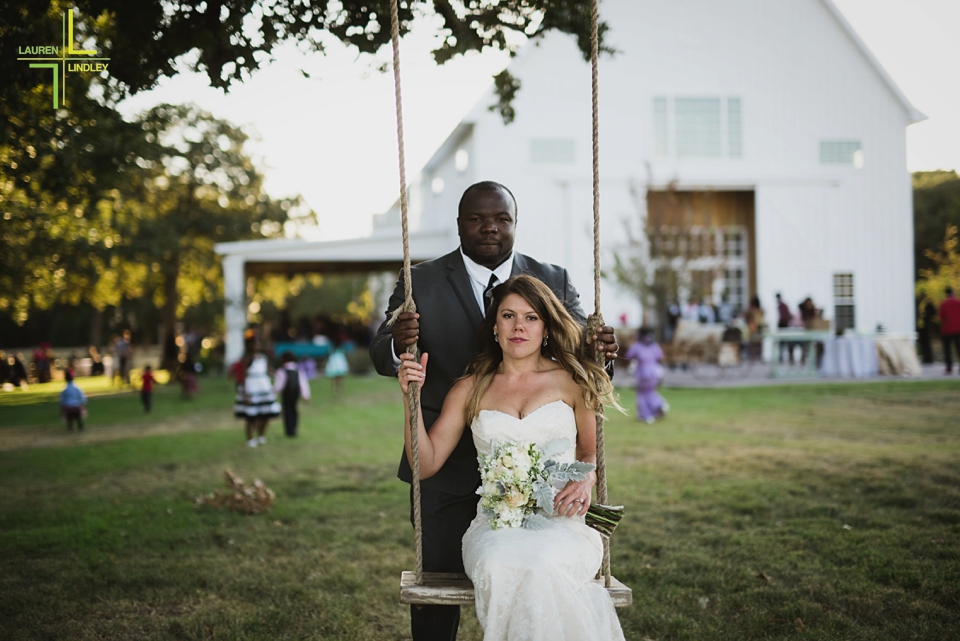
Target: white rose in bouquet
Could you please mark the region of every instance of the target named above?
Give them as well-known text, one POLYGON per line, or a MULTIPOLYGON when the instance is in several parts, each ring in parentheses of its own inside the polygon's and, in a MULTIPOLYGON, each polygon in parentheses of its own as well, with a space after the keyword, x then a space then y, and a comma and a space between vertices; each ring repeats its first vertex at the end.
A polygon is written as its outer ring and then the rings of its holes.
POLYGON ((529 500, 529 496, 525 493, 515 488, 508 490, 504 497, 504 503, 511 508, 519 508, 525 505, 529 500))
POLYGON ((518 450, 512 457, 513 463, 515 469, 523 472, 524 477, 528 477, 532 466, 532 461, 529 452, 529 446, 518 450))

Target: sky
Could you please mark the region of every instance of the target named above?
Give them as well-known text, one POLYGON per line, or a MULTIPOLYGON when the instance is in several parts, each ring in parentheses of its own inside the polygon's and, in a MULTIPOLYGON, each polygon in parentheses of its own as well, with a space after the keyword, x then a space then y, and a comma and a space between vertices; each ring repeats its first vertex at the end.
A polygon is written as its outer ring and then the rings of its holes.
MULTIPOLYGON (((162 81, 154 90, 138 94, 121 103, 120 111, 130 117, 157 104, 194 102, 214 115, 240 125, 253 135, 249 149, 266 176, 265 189, 275 197, 299 194, 318 213, 321 239, 330 240, 369 234, 372 215, 387 210, 397 198, 399 186, 393 76, 376 70, 391 54, 385 49, 376 58, 358 55, 331 38, 325 54, 302 52, 290 43, 275 51, 275 61, 226 93, 208 86, 206 76, 187 71, 162 81)), ((960 38, 950 31, 960 24, 960 0, 833 0, 907 98, 929 118, 907 128, 907 165, 909 170, 960 169, 960 83, 956 82, 960 53, 960 38)), ((400 45, 407 177, 409 181, 492 84, 491 77, 507 65, 510 57, 499 51, 472 54, 438 66, 431 61, 432 29, 412 30, 400 45)))

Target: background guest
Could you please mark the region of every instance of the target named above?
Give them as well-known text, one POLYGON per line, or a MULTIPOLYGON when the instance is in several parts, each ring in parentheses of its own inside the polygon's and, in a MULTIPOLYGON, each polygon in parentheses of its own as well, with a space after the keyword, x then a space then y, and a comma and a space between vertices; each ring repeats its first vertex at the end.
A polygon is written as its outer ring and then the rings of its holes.
POLYGON ((333 338, 333 349, 328 358, 325 368, 325 376, 333 381, 333 391, 335 396, 341 395, 343 387, 343 379, 349 371, 349 367, 346 355, 345 343, 343 342, 344 336, 337 331, 333 338))
POLYGON ((83 419, 87 400, 84 394, 73 382, 74 378, 72 373, 68 370, 65 375, 66 386, 59 396, 59 403, 61 410, 61 416, 67 421, 68 431, 72 432, 74 422, 77 423, 79 432, 84 429, 83 419))
POLYGON ((946 299, 942 301, 939 307, 940 331, 943 347, 945 363, 945 373, 952 374, 952 364, 951 347, 956 351, 958 360, 960 362, 960 300, 955 298, 953 288, 949 286, 945 288, 946 299))
POLYGON ((657 417, 661 417, 668 411, 669 406, 657 390, 663 375, 661 363, 664 357, 662 349, 654 340, 650 329, 644 327, 639 330, 637 339, 628 350, 623 358, 636 362, 636 403, 638 419, 651 425, 657 417))
POLYGON ((148 413, 151 411, 152 405, 153 385, 156 379, 154 377, 150 365, 145 365, 141 378, 142 382, 141 391, 141 399, 145 412, 148 413))
POLYGON ((938 311, 936 306, 930 298, 925 293, 921 293, 917 301, 918 308, 917 319, 917 331, 918 341, 923 364, 932 364, 934 360, 931 340, 936 331, 937 317, 938 311))
POLYGON ((311 397, 308 378, 303 370, 298 364, 292 352, 288 351, 281 354, 281 366, 275 373, 274 390, 281 399, 283 417, 286 437, 297 437, 298 425, 298 413, 297 404, 300 399, 308 403, 311 397))
POLYGON ((259 340, 251 329, 245 335, 245 353, 236 372, 235 377, 238 382, 234 408, 235 417, 244 419, 247 443, 248 447, 255 448, 266 443, 265 431, 270 419, 280 415, 280 406, 270 380, 267 356, 261 350, 259 340))
POLYGON ((177 371, 177 376, 181 386, 181 398, 191 400, 198 389, 196 364, 189 352, 183 356, 183 360, 179 365, 177 371))

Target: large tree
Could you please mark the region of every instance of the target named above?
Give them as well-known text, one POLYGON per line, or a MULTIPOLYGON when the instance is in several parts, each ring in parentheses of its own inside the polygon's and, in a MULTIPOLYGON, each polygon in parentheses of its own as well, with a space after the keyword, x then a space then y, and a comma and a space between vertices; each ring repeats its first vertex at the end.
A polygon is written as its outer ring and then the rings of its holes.
MULTIPOLYGON (((299 199, 272 199, 262 190, 263 177, 243 149, 246 133, 191 106, 158 106, 133 123, 126 123, 117 112, 78 92, 71 110, 50 110, 50 90, 30 93, 16 112, 7 104, 7 129, 12 135, 0 145, 0 312, 23 324, 32 309, 47 309, 56 304, 90 304, 96 313, 91 324, 91 343, 99 344, 100 312, 124 299, 153 294, 154 302, 162 308, 166 365, 176 357, 175 324, 187 307, 222 298, 220 269, 213 250, 214 242, 281 235, 299 199)), ((309 211, 297 221, 316 222, 309 211)))
POLYGON ((926 257, 934 267, 929 269, 921 269, 919 273, 920 279, 916 286, 917 295, 926 295, 935 305, 939 305, 946 297, 946 291, 948 287, 956 291, 960 288, 960 239, 957 225, 947 225, 942 243, 935 250, 929 249, 925 250, 926 257))
MULTIPOLYGON (((121 207, 123 223, 131 242, 123 247, 128 257, 138 264, 148 265, 158 280, 155 301, 162 305, 162 321, 164 325, 163 367, 174 367, 178 352, 175 342, 175 324, 187 307, 222 297, 222 278, 213 248, 216 242, 281 235, 292 211, 300 205, 299 199, 273 199, 262 190, 263 178, 243 148, 248 136, 243 131, 193 106, 159 105, 144 115, 139 123, 147 139, 160 143, 162 151, 158 160, 140 162, 135 188, 130 191, 121 207)), ((301 219, 314 220, 312 212, 303 212, 301 219)))
POLYGON ((960 226, 960 175, 955 171, 931 171, 929 172, 914 172, 913 179, 915 266, 915 278, 919 277, 922 270, 936 269, 938 265, 932 258, 941 248, 948 228, 960 226))
MULTIPOLYGON (((125 187, 136 159, 154 157, 157 146, 147 142, 138 124, 125 122, 115 110, 87 97, 87 84, 76 76, 66 76, 71 99, 70 108, 51 109, 52 87, 38 86, 27 92, 9 94, 0 111, 0 212, 0 309, 22 324, 31 308, 45 309, 56 303, 90 303, 98 315, 107 305, 116 305, 124 294, 137 294, 143 271, 120 263, 114 249, 125 241, 117 232, 113 202, 125 187)), ((91 341, 99 342, 95 331, 91 341)))
MULTIPOLYGON (((36 0, 0 11, 0 51, 15 51, 19 45, 59 42, 61 13, 73 6, 78 10, 77 37, 93 45, 110 61, 108 81, 115 95, 124 95, 153 87, 160 78, 177 74, 177 62, 190 52, 195 70, 206 74, 212 86, 226 89, 269 63, 276 46, 292 40, 321 53, 330 37, 341 41, 364 53, 374 53, 390 41, 389 0, 181 0, 174 2, 151 0, 36 0)), ((433 56, 440 65, 458 54, 492 48, 514 51, 520 41, 555 30, 573 35, 586 59, 590 54, 590 3, 583 0, 399 0, 400 31, 404 34, 418 15, 438 15, 437 32, 440 37, 433 56)), ((26 90, 37 85, 37 73, 11 55, 0 58, 0 92, 26 90)), ((511 97, 518 86, 506 75, 496 84, 502 99, 511 97)), ((501 112, 509 115, 509 99, 500 104, 501 112)), ((600 24, 601 41, 607 25, 600 24)))

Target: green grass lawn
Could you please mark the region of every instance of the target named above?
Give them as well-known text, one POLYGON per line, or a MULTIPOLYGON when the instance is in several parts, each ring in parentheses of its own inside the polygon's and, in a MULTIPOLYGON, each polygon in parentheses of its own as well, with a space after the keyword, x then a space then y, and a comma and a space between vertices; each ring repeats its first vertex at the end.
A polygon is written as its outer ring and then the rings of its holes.
MULTIPOLYGON (((201 392, 192 402, 179 399, 179 390, 165 386, 156 393, 153 413, 145 416, 133 392, 93 396, 85 433, 70 435, 56 417, 55 390, 0 393, 0 639, 407 639, 408 612, 396 602, 400 571, 414 566, 406 486, 394 477, 402 442, 402 411, 396 383, 383 379, 348 379, 344 398, 333 399, 327 382, 314 382, 315 400, 301 410, 301 438, 284 440, 279 422, 270 426, 268 445, 252 451, 244 445, 241 424, 231 418, 232 391, 226 381, 201 379, 201 392), (194 505, 195 496, 221 486, 227 467, 248 481, 258 477, 276 492, 276 506, 267 514, 248 517, 194 505)), ((629 509, 613 540, 614 574, 634 590, 634 606, 619 611, 627 639, 863 639, 956 639, 960 631, 960 382, 897 382, 710 390, 666 390, 673 409, 668 420, 650 427, 617 415, 606 423, 611 498, 629 509)), ((465 609, 460 640, 482 638, 471 607, 465 609)), ((623 391, 623 404, 632 405, 632 393, 623 391)))

